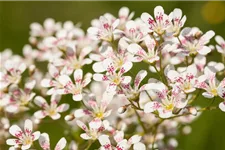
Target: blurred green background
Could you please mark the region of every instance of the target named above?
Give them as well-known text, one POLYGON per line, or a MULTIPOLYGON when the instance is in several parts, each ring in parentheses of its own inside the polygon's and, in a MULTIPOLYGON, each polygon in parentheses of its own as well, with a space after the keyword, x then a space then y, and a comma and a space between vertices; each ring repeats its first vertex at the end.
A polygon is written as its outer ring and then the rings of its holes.
MULTIPOLYGON (((181 8, 187 17, 187 21, 184 26, 197 26, 204 32, 210 30, 214 30, 216 34, 225 37, 225 2, 196 2, 192 1, 188 2, 150 2, 145 1, 139 2, 85 2, 67 1, 69 2, 0 2, 0 50, 2 51, 6 48, 10 48, 14 51, 12 52, 21 54, 23 46, 28 43, 29 31, 29 27, 30 23, 35 22, 43 23, 45 19, 50 17, 55 19, 57 21, 65 21, 70 20, 75 23, 82 22, 82 27, 85 31, 90 25, 90 21, 95 18, 97 18, 101 15, 107 12, 111 13, 117 17, 118 10, 123 6, 128 6, 130 10, 135 11, 135 18, 140 16, 142 12, 147 12, 153 15, 154 6, 161 5, 164 7, 166 13, 168 14, 175 8, 181 8)), ((201 117, 192 124, 192 133, 189 135, 181 135, 178 137, 179 143, 178 149, 187 150, 225 150, 225 113, 218 110, 214 111, 204 112, 201 117)), ((61 136, 64 130, 57 125, 49 124, 49 126, 42 129, 42 131, 48 132, 52 142, 52 146, 54 146, 61 136)), ((210 102, 210 100, 202 98, 198 100, 198 105, 207 106, 210 102)), ((213 59, 217 60, 217 55, 213 59)), ((215 44, 214 39, 212 43, 215 44)))

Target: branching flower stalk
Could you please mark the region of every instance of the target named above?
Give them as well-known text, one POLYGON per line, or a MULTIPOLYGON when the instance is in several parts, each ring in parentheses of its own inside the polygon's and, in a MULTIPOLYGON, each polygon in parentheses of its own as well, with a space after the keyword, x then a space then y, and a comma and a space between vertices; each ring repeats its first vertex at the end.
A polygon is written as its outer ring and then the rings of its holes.
POLYGON ((176 140, 178 134, 189 134, 188 130, 180 130, 180 128, 187 127, 205 111, 219 109, 225 113, 225 84, 224 71, 225 41, 220 35, 215 36, 217 46, 209 45, 209 43, 215 35, 214 31, 202 31, 196 27, 185 27, 186 17, 179 8, 175 8, 170 14, 165 13, 162 5, 154 8, 154 17, 144 11, 138 19, 133 18, 134 14, 126 7, 122 7, 117 16, 107 13, 92 21, 90 26, 86 32, 70 21, 63 22, 57 22, 53 19, 46 19, 43 24, 33 23, 30 26, 29 44, 24 46, 22 56, 13 54, 12 50, 7 49, 1 52, 0 81, 0 143, 8 146, 10 150, 17 149, 27 150, 31 148, 47 150, 53 149, 58 150, 68 149, 73 150, 88 149, 113 150, 128 150, 175 149, 179 143, 176 140), (49 133, 42 133, 41 128, 49 125, 58 127, 64 130, 56 132, 62 136, 57 143, 53 143, 55 147, 51 147, 49 133), (207 101, 204 99, 213 99, 208 106, 197 105, 198 101, 207 101), (217 56, 221 55, 222 60, 211 61, 209 55, 217 56), (219 101, 218 107, 214 101, 219 101), (148 70, 144 68, 147 64, 148 70), (15 137, 10 138, 10 134, 15 137))

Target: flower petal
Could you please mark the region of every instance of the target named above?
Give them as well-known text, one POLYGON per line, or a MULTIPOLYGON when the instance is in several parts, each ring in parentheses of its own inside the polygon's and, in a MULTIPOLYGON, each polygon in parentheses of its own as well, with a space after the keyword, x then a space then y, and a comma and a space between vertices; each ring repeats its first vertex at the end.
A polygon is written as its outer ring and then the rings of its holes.
POLYGON ((64 137, 60 139, 56 145, 56 146, 54 150, 63 150, 65 147, 67 142, 65 138, 64 137))

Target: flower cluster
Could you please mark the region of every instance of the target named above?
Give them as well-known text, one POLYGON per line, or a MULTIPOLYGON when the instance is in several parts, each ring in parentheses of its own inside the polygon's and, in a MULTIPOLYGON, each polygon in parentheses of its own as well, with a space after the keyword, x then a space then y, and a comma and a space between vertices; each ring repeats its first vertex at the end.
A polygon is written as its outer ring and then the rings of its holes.
POLYGON ((11 50, 7 49, 1 52, 0 77, 0 113, 1 117, 0 124, 0 142, 11 146, 11 150, 18 148, 25 149, 36 148, 46 150, 50 150, 50 139, 48 133, 32 132, 58 119, 57 125, 64 127, 65 132, 61 133, 62 137, 53 149, 58 150, 67 149, 74 150, 83 149, 118 150, 175 149, 179 143, 175 138, 178 133, 189 134, 191 130, 189 124, 199 116, 202 111, 217 109, 225 112, 225 66, 225 41, 220 35, 215 36, 217 52, 208 44, 215 34, 212 30, 204 32, 196 27, 185 27, 186 18, 181 9, 176 8, 168 15, 160 5, 154 8, 154 17, 145 11, 139 18, 133 19, 134 13, 126 7, 121 8, 117 16, 107 13, 92 21, 86 33, 80 28, 78 24, 74 24, 70 21, 63 22, 57 22, 52 19, 46 19, 42 25, 38 23, 31 23, 30 30, 29 45, 25 45, 23 49, 23 56, 13 54, 11 50), (205 101, 212 99, 209 106, 199 106, 194 103, 199 98, 205 101), (209 60, 208 54, 217 56, 221 55, 223 60, 217 62, 209 60), (24 130, 14 123, 17 119, 19 124, 24 124, 24 130), (9 133, 15 137, 9 140, 9 133), (213 101, 218 101, 219 105, 215 105, 213 101), (58 120, 63 117, 64 121, 58 120))

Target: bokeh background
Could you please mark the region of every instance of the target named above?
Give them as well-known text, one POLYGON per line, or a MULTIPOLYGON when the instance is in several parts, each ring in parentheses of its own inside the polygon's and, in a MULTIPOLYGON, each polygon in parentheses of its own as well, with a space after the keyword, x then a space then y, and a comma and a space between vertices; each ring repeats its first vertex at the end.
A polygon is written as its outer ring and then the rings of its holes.
MULTIPOLYGON (((0 2, 0 50, 2 51, 6 48, 11 48, 14 53, 22 54, 22 46, 28 43, 29 31, 29 25, 33 22, 38 22, 42 23, 45 19, 50 17, 55 19, 57 21, 65 21, 70 20, 76 23, 82 23, 82 27, 85 31, 90 25, 90 21, 95 18, 97 18, 101 15, 107 12, 111 13, 117 16, 119 9, 123 6, 127 6, 133 11, 135 11, 135 18, 140 16, 142 12, 147 12, 153 15, 153 10, 155 6, 160 5, 164 7, 166 13, 168 14, 175 8, 181 8, 187 17, 187 21, 185 25, 190 27, 197 26, 204 32, 210 30, 214 30, 216 34, 225 37, 225 1, 215 2, 197 2, 193 1, 183 2, 154 2, 148 1, 136 2, 132 1, 128 2, 105 2, 101 1, 97 2, 88 2, 68 1, 66 2, 0 2)), ((193 131, 188 135, 181 135, 178 137, 179 143, 179 147, 176 149, 183 150, 225 150, 225 114, 219 110, 204 112, 191 126, 193 131)), ((52 147, 57 142, 62 135, 64 129, 59 125, 60 121, 53 123, 49 123, 49 125, 42 127, 41 130, 49 133, 51 139, 52 147)), ((207 106, 210 102, 209 100, 201 97, 196 103, 201 106, 207 106)), ((221 58, 213 55, 212 59, 217 60, 221 58)), ((0 146, 0 150, 6 149, 0 146)), ((215 44, 214 39, 211 44, 215 44)))

